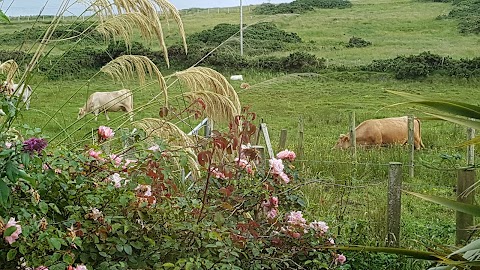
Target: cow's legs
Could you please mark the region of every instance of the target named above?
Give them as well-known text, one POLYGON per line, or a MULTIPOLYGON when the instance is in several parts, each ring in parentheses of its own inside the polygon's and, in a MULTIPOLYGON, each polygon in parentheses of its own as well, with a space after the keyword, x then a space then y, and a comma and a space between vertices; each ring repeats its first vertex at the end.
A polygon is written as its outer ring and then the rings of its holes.
POLYGON ((110 119, 108 115, 106 110, 104 111, 107 121, 110 121, 110 119))

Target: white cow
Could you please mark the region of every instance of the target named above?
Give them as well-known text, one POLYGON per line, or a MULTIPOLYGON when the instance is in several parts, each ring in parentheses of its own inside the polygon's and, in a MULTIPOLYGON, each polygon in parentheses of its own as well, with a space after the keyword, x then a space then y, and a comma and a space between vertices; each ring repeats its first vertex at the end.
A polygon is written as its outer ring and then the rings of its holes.
POLYGON ((10 82, 4 81, 1 87, 1 91, 0 92, 5 92, 6 95, 10 96, 14 95, 19 98, 21 94, 22 95, 22 99, 25 104, 26 110, 28 110, 30 105, 30 98, 32 93, 32 89, 28 84, 25 88, 25 84, 21 84, 21 85, 10 82))
POLYGON ((130 117, 130 121, 133 121, 133 95, 129 89, 123 89, 118 91, 106 92, 96 92, 90 95, 85 105, 81 108, 79 108, 78 119, 82 118, 85 114, 90 113, 94 113, 95 117, 95 121, 97 121, 98 115, 100 112, 104 112, 107 120, 110 120, 106 112, 111 112, 124 111, 129 113, 130 117))

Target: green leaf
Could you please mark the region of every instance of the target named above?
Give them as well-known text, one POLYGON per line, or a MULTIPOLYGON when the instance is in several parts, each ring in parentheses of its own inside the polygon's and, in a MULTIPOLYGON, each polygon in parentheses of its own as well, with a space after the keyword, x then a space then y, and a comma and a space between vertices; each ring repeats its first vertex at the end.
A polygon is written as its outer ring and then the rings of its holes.
POLYGON ((454 210, 474 216, 480 216, 480 207, 474 205, 458 202, 444 198, 435 196, 416 193, 408 191, 404 191, 404 192, 434 203, 436 203, 454 210))
POLYGON ((28 153, 22 153, 21 156, 21 163, 25 165, 26 168, 29 165, 30 161, 30 154, 28 153))
POLYGON ((5 230, 3 234, 5 238, 6 237, 11 236, 17 229, 17 227, 16 226, 13 226, 9 227, 5 230))
POLYGON ((16 249, 12 249, 8 251, 7 256, 7 261, 11 261, 12 260, 16 257, 17 251, 16 249))
POLYGON ((162 266, 165 268, 172 268, 176 266, 172 263, 164 263, 162 266))
POLYGON ((131 246, 127 244, 123 246, 124 251, 129 255, 132 255, 132 246, 131 246))
POLYGON ((0 180, 0 203, 2 206, 6 206, 10 193, 10 189, 5 182, 1 179, 0 180))
POLYGON ((47 214, 48 210, 48 204, 43 201, 40 201, 39 206, 40 211, 44 214, 47 214))
POLYGON ((1 10, 0 11, 0 22, 10 23, 10 21, 8 17, 9 16, 6 16, 4 12, 1 10))
POLYGON ((418 104, 433 108, 441 111, 470 118, 480 119, 480 107, 466 103, 440 99, 433 99, 424 97, 417 95, 402 92, 387 90, 387 92, 404 97, 413 101, 409 103, 418 104))
POLYGON ((119 244, 118 245, 117 243, 116 248, 119 252, 122 252, 123 250, 123 246, 119 244))
POLYGON ((61 214, 62 214, 57 206, 53 203, 49 203, 48 206, 56 212, 56 213, 61 214))
POLYGON ((478 239, 474 241, 463 247, 449 255, 450 256, 452 256, 456 254, 464 253, 468 251, 480 249, 480 239, 478 239))
POLYGON ((70 253, 65 253, 63 256, 62 260, 64 260, 62 261, 69 265, 71 265, 75 262, 74 261, 73 255, 69 254, 70 253))
POLYGON ((61 243, 60 239, 56 238, 51 238, 48 240, 50 244, 55 248, 53 249, 60 250, 61 248, 61 243))

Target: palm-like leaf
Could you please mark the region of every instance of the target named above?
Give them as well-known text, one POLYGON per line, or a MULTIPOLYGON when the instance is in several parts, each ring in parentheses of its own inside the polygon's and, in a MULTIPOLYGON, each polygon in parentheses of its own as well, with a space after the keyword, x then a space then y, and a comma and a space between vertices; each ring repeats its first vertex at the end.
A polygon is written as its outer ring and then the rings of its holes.
POLYGON ((10 21, 8 17, 9 16, 6 16, 4 12, 1 10, 0 11, 0 22, 9 23, 10 23, 10 21))
POLYGON ((448 208, 468 214, 475 216, 480 216, 480 207, 478 206, 473 205, 455 201, 440 197, 430 195, 415 193, 416 192, 404 191, 407 193, 423 199, 431 202, 439 204, 448 208))

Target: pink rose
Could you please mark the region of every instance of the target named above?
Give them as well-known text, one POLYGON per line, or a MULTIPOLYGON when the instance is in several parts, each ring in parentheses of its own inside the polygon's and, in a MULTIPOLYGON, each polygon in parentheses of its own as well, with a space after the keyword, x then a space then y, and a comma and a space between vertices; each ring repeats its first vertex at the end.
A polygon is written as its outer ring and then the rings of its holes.
POLYGON ((287 149, 278 153, 277 156, 278 159, 287 159, 291 161, 295 160, 296 156, 296 154, 292 151, 290 151, 287 149))
POLYGON ((150 197, 148 196, 152 196, 151 189, 151 185, 138 185, 134 190, 141 194, 139 195, 150 197))
POLYGON ((36 268, 33 269, 36 270, 49 270, 49 268, 44 266, 40 266, 36 268))
POLYGON ((114 175, 109 176, 108 180, 112 182, 113 183, 115 188, 120 188, 122 185, 121 181, 124 179, 117 173, 112 174, 114 175))
POLYGON ((19 234, 23 233, 22 232, 22 229, 20 225, 19 226, 13 217, 11 218, 10 218, 8 222, 5 226, 5 230, 9 228, 14 226, 16 227, 16 231, 14 232, 9 236, 5 236, 5 240, 11 245, 13 243, 19 238, 19 234))
POLYGON ((274 219, 278 214, 278 210, 275 208, 270 209, 267 213, 267 218, 270 219, 274 219))
POLYGON ((82 264, 78 265, 77 266, 75 269, 76 270, 88 270, 86 266, 82 264))
POLYGON ((103 152, 99 151, 98 152, 93 149, 90 149, 89 151, 89 155, 94 158, 98 160, 101 160, 100 154, 103 152))
POLYGON ((287 185, 290 181, 290 180, 288 176, 288 175, 283 172, 279 174, 279 176, 287 185))
POLYGON ((114 136, 115 132, 109 127, 104 126, 100 126, 98 129, 98 133, 100 137, 100 138, 104 139, 108 139, 114 136))
POLYGON ((273 158, 269 160, 270 166, 274 175, 281 175, 279 174, 283 173, 284 167, 283 163, 281 159, 279 159, 273 158))
POLYGON ((115 166, 119 166, 121 163, 123 158, 114 154, 110 154, 109 156, 115 164, 115 166))
POLYGON ((287 216, 287 222, 291 224, 291 225, 295 225, 304 226, 306 221, 303 217, 302 212, 300 211, 291 211, 287 216))
POLYGON ((344 264, 346 260, 346 258, 343 254, 339 254, 336 258, 335 261, 341 264, 344 264))
POLYGON ((321 222, 316 221, 309 223, 309 227, 322 234, 326 233, 328 231, 329 227, 325 222, 319 221, 321 222))
POLYGON ((216 178, 221 179, 226 179, 226 177, 223 172, 219 171, 219 169, 217 168, 212 168, 211 171, 212 175, 216 178))

